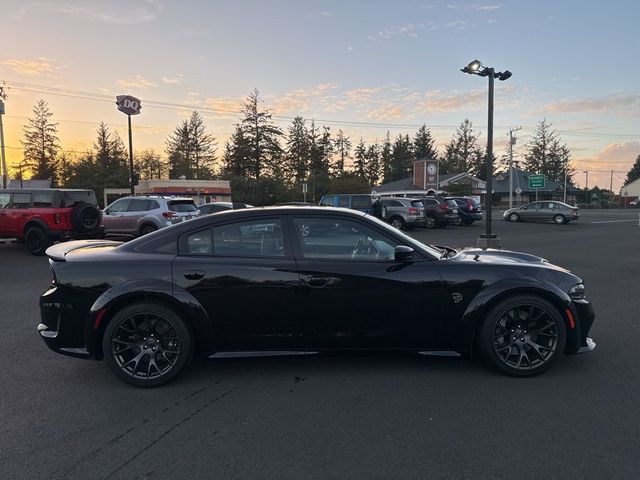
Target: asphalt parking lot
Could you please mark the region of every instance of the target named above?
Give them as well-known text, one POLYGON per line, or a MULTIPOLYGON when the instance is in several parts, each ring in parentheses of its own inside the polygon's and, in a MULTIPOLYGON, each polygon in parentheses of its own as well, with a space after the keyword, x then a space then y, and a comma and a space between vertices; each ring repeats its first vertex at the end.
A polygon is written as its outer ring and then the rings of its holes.
MULTIPOLYGON (((306 356, 301 358, 199 359, 175 382, 156 390, 139 390, 118 381, 102 363, 66 358, 49 351, 36 333, 39 295, 51 279, 46 259, 29 256, 21 245, 0 243, 0 479, 56 479, 255 478, 294 479, 397 478, 401 479, 522 478, 638 478, 640 470, 640 356, 640 294, 639 218, 637 210, 585 211, 580 221, 567 225, 506 223, 495 212, 494 231, 501 237, 504 248, 531 252, 568 268, 583 278, 597 314, 591 335, 599 346, 588 355, 563 357, 547 374, 528 379, 512 379, 469 360, 401 355, 306 356)), ((457 246, 474 245, 485 224, 409 232, 424 242, 457 246)))

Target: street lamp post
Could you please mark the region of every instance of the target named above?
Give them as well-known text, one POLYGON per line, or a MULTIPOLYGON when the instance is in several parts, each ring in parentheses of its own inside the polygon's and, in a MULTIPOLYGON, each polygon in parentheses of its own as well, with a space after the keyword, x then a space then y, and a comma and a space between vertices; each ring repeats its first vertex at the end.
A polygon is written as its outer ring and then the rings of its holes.
POLYGON ((585 171, 582 172, 585 173, 586 178, 585 183, 585 203, 589 203, 588 192, 588 174, 589 172, 585 170, 585 171))
POLYGON ((486 175, 487 179, 486 186, 487 191, 485 205, 485 233, 478 238, 478 246, 484 248, 500 248, 500 239, 494 234, 492 234, 492 208, 493 176, 493 119, 494 97, 494 79, 497 78, 501 81, 507 80, 513 74, 507 70, 503 72, 495 72, 494 67, 483 67, 482 63, 478 60, 474 60, 465 67, 461 69, 462 72, 488 78, 488 124, 486 162, 486 175))

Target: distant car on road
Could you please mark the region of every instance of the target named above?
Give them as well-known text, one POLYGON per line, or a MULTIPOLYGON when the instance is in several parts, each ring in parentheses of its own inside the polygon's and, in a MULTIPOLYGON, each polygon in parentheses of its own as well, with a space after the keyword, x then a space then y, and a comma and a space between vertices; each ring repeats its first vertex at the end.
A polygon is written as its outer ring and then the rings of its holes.
POLYGON ((595 317, 580 277, 535 255, 510 251, 473 248, 459 250, 425 245, 372 216, 350 210, 319 207, 276 207, 235 210, 216 215, 207 215, 125 243, 100 240, 86 240, 54 245, 47 250, 54 279, 40 298, 41 321, 37 329, 44 342, 55 352, 81 358, 103 359, 119 379, 139 387, 158 387, 179 375, 195 353, 262 352, 378 351, 382 350, 478 353, 503 373, 523 377, 542 373, 563 355, 592 351, 596 344, 587 336, 595 317), (304 237, 299 225, 310 225, 310 233, 304 237))
POLYGON ((635 200, 630 201, 628 205, 634 207, 640 207, 640 198, 636 198, 635 200))
POLYGON ((135 237, 145 235, 162 228, 197 217, 200 213, 191 198, 183 198, 156 196, 130 196, 118 199, 104 209, 102 218, 105 236, 122 236, 135 237))
POLYGON ((564 224, 579 219, 580 215, 578 207, 573 206, 557 201, 540 201, 510 209, 504 212, 503 219, 513 222, 523 221, 546 222, 552 221, 557 224, 564 224))
POLYGON ((254 207, 251 205, 240 202, 210 202, 197 206, 200 213, 204 215, 216 213, 222 211, 237 209, 247 208, 254 207))

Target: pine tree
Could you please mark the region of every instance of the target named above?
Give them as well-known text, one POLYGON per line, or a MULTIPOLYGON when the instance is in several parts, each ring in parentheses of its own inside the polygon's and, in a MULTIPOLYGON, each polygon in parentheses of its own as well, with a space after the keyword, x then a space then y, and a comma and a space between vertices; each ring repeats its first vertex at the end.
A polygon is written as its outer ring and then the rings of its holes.
POLYGON ((361 137, 359 144, 355 147, 354 158, 354 173, 359 176, 363 178, 367 178, 367 149, 361 137))
POLYGON ((167 166, 166 162, 162 160, 159 154, 153 149, 147 149, 135 155, 134 160, 134 167, 140 178, 145 180, 154 179, 161 179, 166 177, 167 170, 167 166))
POLYGON ((387 183, 391 182, 392 175, 391 173, 392 167, 393 153, 393 149, 390 138, 390 134, 391 133, 387 132, 386 136, 381 148, 380 155, 381 166, 382 180, 383 183, 387 183))
POLYGON ((189 121, 189 130, 191 143, 193 163, 192 171, 194 179, 211 179, 214 177, 216 144, 213 136, 207 133, 202 117, 198 112, 193 111, 189 121))
POLYGON ((68 153, 64 151, 60 151, 58 158, 57 167, 56 177, 58 186, 63 187, 68 186, 71 179, 73 175, 75 165, 73 157, 68 153))
POLYGON ((566 168, 568 182, 572 184, 572 177, 576 171, 570 166, 570 152, 566 144, 563 144, 557 133, 552 128, 551 124, 544 120, 539 122, 535 131, 530 141, 525 148, 525 168, 529 173, 544 174, 548 180, 559 182, 563 182, 566 168))
POLYGON ((242 108, 243 117, 240 124, 243 131, 243 136, 250 148, 247 169, 249 178, 258 179, 264 174, 278 171, 278 163, 282 156, 282 149, 279 143, 279 139, 283 134, 280 128, 272 122, 272 115, 269 109, 260 110, 259 90, 254 90, 247 98, 242 108))
POLYGON ((636 159, 634 164, 627 174, 626 180, 625 181, 625 185, 626 185, 640 178, 640 154, 636 159))
POLYGON ((27 125, 23 126, 24 138, 21 142, 24 148, 24 154, 23 168, 28 168, 32 173, 32 177, 40 179, 51 179, 52 185, 56 185, 56 178, 57 156, 60 149, 59 140, 57 133, 57 123, 50 121, 53 114, 49 109, 48 104, 43 100, 39 100, 33 108, 33 112, 34 116, 28 120, 27 125))
POLYGON ((350 153, 352 145, 349 137, 344 135, 344 132, 340 129, 338 132, 334 141, 334 148, 337 158, 335 162, 332 166, 332 172, 335 177, 342 176, 345 172, 346 161, 350 158, 350 153))
POLYGON ((380 148, 377 142, 368 147, 366 155, 367 160, 366 165, 366 176, 371 186, 377 185, 380 179, 380 148))
POLYGON ((474 133, 471 122, 466 118, 457 130, 450 142, 446 145, 444 157, 440 164, 440 173, 460 173, 467 172, 476 176, 480 176, 484 170, 483 166, 484 158, 484 154, 483 150, 478 143, 479 133, 474 133))
POLYGON ((404 179, 411 176, 413 165, 413 158, 411 145, 411 141, 408 135, 399 134, 394 143, 390 167, 390 181, 395 181, 404 179))
POLYGON ((181 124, 175 129, 173 134, 168 137, 166 141, 166 152, 168 156, 169 172, 169 178, 174 179, 178 179, 182 177, 189 179, 193 178, 192 168, 194 153, 189 121, 184 119, 181 124))
POLYGON ((294 119, 288 129, 285 176, 287 179, 297 185, 304 183, 308 177, 310 150, 308 131, 305 124, 305 120, 301 117, 297 115, 294 119))
POLYGON ((435 145, 435 141, 432 136, 430 131, 424 123, 417 132, 413 140, 413 154, 415 159, 431 159, 436 160, 438 157, 437 151, 435 145))

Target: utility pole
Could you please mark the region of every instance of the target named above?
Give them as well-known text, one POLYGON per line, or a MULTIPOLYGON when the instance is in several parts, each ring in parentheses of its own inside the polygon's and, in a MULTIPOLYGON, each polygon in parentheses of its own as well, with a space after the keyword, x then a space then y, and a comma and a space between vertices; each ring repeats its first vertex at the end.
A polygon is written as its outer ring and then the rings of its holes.
POLYGON ((508 133, 510 138, 509 149, 509 209, 513 208, 513 146, 516 142, 516 138, 512 135, 523 127, 517 127, 519 128, 511 129, 508 133))
POLYGON ((585 186, 585 203, 589 203, 588 196, 588 174, 589 172, 585 170, 585 171, 582 172, 585 173, 586 177, 585 186))
POLYGON ((613 198, 613 192, 612 188, 613 180, 613 170, 611 170, 610 183, 610 189, 609 189, 611 197, 610 199, 612 202, 613 198))
POLYGON ((3 129, 2 116, 4 115, 5 111, 4 101, 7 96, 4 90, 4 86, 0 86, 0 152, 2 176, 2 188, 5 189, 7 188, 7 170, 5 154, 5 149, 3 129))

